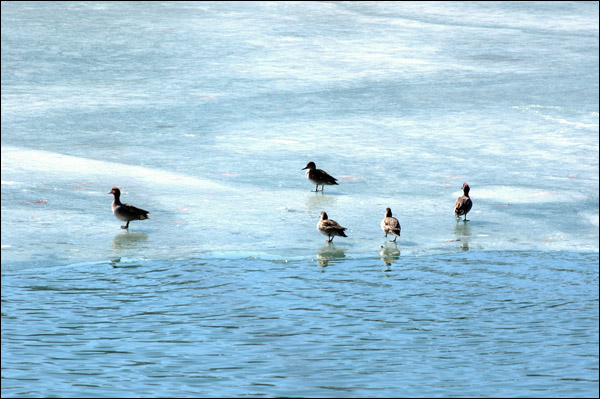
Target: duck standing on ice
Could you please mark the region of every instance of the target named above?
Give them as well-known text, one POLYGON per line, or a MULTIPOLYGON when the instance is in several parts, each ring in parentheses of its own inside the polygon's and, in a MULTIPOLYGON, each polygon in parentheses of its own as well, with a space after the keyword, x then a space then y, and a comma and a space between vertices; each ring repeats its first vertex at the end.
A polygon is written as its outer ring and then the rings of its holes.
POLYGON ((308 169, 305 174, 309 181, 316 185, 314 192, 319 192, 318 187, 320 184, 323 188, 319 191, 323 191, 325 185, 338 185, 337 180, 322 169, 317 169, 315 163, 311 161, 307 163, 307 165, 301 170, 308 169))
POLYGON ((329 238, 327 242, 331 243, 335 236, 347 237, 344 231, 348 229, 343 227, 337 222, 333 220, 328 219, 328 214, 324 211, 321 212, 321 216, 320 220, 317 225, 317 229, 324 235, 328 236, 329 238))
POLYGON ((388 234, 392 234, 395 238, 390 242, 396 242, 397 237, 399 237, 401 232, 401 227, 398 219, 392 216, 392 212, 390 208, 386 208, 385 215, 380 224, 382 229, 385 233, 386 238, 388 234))
POLYGON ((118 220, 126 221, 126 225, 120 227, 123 229, 127 229, 130 221, 137 220, 143 220, 148 219, 148 211, 138 208, 126 203, 121 203, 120 198, 120 189, 116 186, 108 193, 114 195, 114 199, 112 205, 112 209, 113 213, 118 220))
POLYGON ((466 218, 467 213, 471 210, 472 206, 472 201, 469 196, 470 186, 465 182, 462 187, 463 192, 462 196, 458 197, 455 203, 454 211, 455 217, 460 218, 460 216, 464 215, 464 222, 468 221, 466 218))

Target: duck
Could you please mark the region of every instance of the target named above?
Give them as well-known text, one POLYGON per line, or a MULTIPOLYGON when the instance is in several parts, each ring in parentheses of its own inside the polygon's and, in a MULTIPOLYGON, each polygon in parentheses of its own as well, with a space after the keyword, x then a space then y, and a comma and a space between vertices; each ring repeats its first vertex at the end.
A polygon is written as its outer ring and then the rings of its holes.
POLYGON ((328 219, 328 214, 322 210, 320 220, 317 225, 317 229, 324 235, 328 236, 330 238, 325 242, 331 243, 335 236, 347 237, 344 231, 348 228, 343 227, 337 222, 333 220, 328 219))
POLYGON ((401 227, 398 219, 392 216, 392 210, 388 207, 385 211, 385 217, 382 219, 380 224, 381 228, 385 233, 385 238, 390 234, 394 234, 394 239, 389 242, 396 242, 397 237, 399 237, 401 233, 401 227))
POLYGON ((138 208, 126 203, 121 203, 120 198, 121 193, 119 187, 115 186, 108 194, 114 194, 114 199, 112 205, 112 211, 116 218, 122 221, 126 221, 126 225, 120 227, 123 229, 128 229, 130 221, 137 220, 143 220, 148 219, 148 211, 138 208))
POLYGON ((462 186, 463 194, 462 196, 458 197, 455 203, 454 210, 454 214, 457 220, 464 215, 464 222, 468 221, 466 218, 467 213, 471 210, 472 206, 472 201, 469 196, 470 186, 465 182, 462 186))
POLYGON ((320 191, 324 191, 324 185, 338 185, 337 180, 322 169, 317 169, 315 163, 311 161, 307 163, 307 164, 302 170, 308 169, 306 172, 306 176, 309 181, 316 185, 315 193, 319 191, 318 186, 320 185, 323 187, 320 191))

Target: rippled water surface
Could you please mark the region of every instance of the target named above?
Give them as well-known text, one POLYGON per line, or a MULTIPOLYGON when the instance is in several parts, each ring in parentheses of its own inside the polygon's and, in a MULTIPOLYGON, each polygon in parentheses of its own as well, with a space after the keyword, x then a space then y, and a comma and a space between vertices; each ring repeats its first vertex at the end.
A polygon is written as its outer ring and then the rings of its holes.
POLYGON ((3 390, 9 395, 38 395, 44 391, 61 396, 110 396, 116 394, 150 396, 188 395, 193 396, 253 395, 280 396, 533 396, 587 396, 597 387, 597 318, 597 271, 588 267, 599 259, 597 255, 553 254, 532 252, 460 253, 420 258, 388 253, 379 258, 345 258, 343 249, 326 248, 318 251, 314 261, 269 261, 207 257, 184 261, 111 261, 32 270, 3 276, 3 290, 10 292, 3 305, 3 390))
POLYGON ((2 397, 195 397, 285 396, 290 397, 598 397, 598 170, 598 2, 499 3, 495 2, 136 2, 2 2, 2 397), (125 201, 150 211, 150 220, 131 222, 128 232, 112 214, 110 188, 119 185, 125 201), (315 194, 301 169, 311 160, 337 178, 339 183, 315 194), (466 223, 455 221, 452 210, 463 182, 469 182, 474 205, 466 223), (336 237, 330 245, 316 229, 321 210, 347 228, 347 238, 336 237), (386 240, 378 224, 389 206, 400 221, 403 233, 395 244, 386 240))

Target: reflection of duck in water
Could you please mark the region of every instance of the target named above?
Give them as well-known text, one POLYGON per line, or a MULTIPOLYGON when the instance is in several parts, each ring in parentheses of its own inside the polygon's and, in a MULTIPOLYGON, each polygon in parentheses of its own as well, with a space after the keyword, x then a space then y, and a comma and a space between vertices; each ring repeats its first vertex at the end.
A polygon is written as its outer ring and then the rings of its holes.
POLYGON ((388 234, 392 234, 395 238, 390 242, 396 242, 397 237, 399 237, 401 232, 401 227, 399 222, 396 218, 392 216, 392 212, 390 208, 386 208, 385 215, 380 224, 381 228, 385 233, 386 238, 388 234))
POLYGON ((341 259, 345 258, 345 253, 343 249, 339 248, 332 244, 324 246, 319 249, 317 255, 317 261, 320 266, 324 267, 328 266, 330 260, 334 260, 341 259))
POLYGON ((325 185, 338 185, 337 180, 322 169, 317 169, 315 163, 311 161, 307 163, 307 165, 301 170, 307 169, 306 176, 310 182, 316 185, 314 192, 319 192, 318 187, 320 184, 323 188, 319 191, 323 191, 325 185))
POLYGON ((306 200, 306 207, 311 210, 316 210, 326 208, 330 208, 335 205, 338 200, 336 196, 330 195, 326 195, 319 193, 320 194, 307 195, 306 200))
POLYGON ((127 229, 130 221, 137 220, 143 220, 148 219, 148 214, 149 212, 126 203, 120 203, 120 195, 121 193, 119 188, 115 186, 109 193, 114 195, 114 199, 112 205, 112 209, 113 213, 118 220, 126 221, 126 225, 120 227, 123 229, 127 229))
POLYGON ((337 222, 333 220, 329 220, 327 214, 324 210, 321 214, 321 218, 317 225, 317 229, 324 235, 328 236, 329 238, 327 242, 331 242, 335 236, 348 237, 344 232, 348 228, 343 227, 337 222))
POLYGON ((466 218, 467 213, 471 210, 472 206, 472 201, 469 196, 470 186, 465 182, 462 187, 463 192, 462 196, 458 197, 455 203, 454 211, 455 217, 460 218, 460 216, 464 215, 464 222, 468 221, 466 218))
POLYGON ((455 241, 461 241, 461 249, 464 251, 469 251, 469 244, 471 233, 471 227, 466 224, 456 224, 454 231, 456 237, 455 241))
POLYGON ((112 246, 113 250, 118 251, 129 248, 134 248, 137 244, 147 240, 147 235, 142 232, 131 232, 128 230, 118 234, 113 238, 112 242, 112 246))
POLYGON ((400 258, 401 253, 399 249, 395 243, 393 246, 385 245, 386 246, 381 246, 382 250, 380 253, 380 257, 384 262, 387 267, 389 267, 396 261, 400 258))

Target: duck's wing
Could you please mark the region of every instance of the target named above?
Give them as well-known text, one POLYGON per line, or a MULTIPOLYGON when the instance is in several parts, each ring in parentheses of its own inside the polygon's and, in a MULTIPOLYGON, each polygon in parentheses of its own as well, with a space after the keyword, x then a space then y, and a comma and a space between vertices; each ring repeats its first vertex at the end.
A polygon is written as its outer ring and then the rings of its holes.
POLYGON ((456 216, 460 216, 464 215, 469 212, 472 206, 472 202, 470 198, 465 196, 462 196, 456 199, 455 205, 454 212, 456 216))
POLYGON ((319 228, 324 230, 331 231, 340 231, 342 232, 347 229, 335 221, 333 220, 328 219, 326 220, 321 220, 319 224, 319 228))
POLYGON ((127 212, 131 214, 131 215, 135 215, 142 219, 147 219, 149 211, 144 210, 140 208, 138 208, 130 204, 126 203, 125 204, 121 204, 122 210, 127 212))
POLYGON ((385 230, 386 229, 396 234, 400 234, 401 227, 399 221, 394 217, 385 217, 382 222, 382 226, 385 226, 385 230))
POLYGON ((326 232, 330 235, 335 235, 345 237, 347 237, 344 231, 348 229, 344 227, 340 225, 340 224, 333 220, 322 220, 320 225, 320 229, 326 232))
POLYGON ((315 180, 317 180, 325 183, 331 185, 337 185, 337 179, 330 175, 328 173, 321 169, 316 169, 314 174, 315 180))

